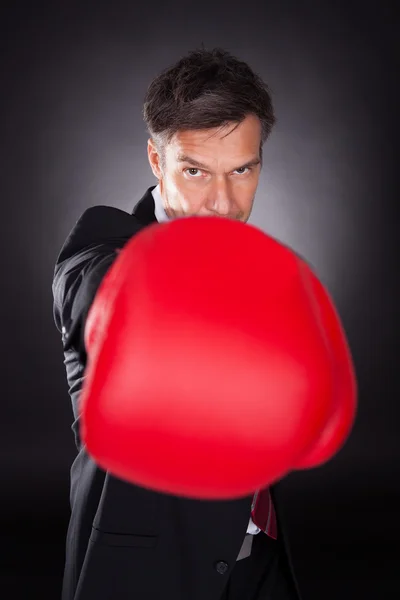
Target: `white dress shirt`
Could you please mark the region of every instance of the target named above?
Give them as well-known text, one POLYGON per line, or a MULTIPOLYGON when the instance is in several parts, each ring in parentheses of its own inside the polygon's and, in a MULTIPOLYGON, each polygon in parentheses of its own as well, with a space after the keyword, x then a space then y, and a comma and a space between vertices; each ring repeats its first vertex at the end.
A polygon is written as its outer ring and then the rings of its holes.
MULTIPOLYGON (((166 213, 165 210, 162 197, 160 191, 159 184, 152 191, 152 195, 154 199, 155 203, 155 217, 159 223, 165 222, 171 220, 166 213)), ((261 530, 255 525, 250 517, 248 526, 247 531, 248 534, 254 534, 252 535, 258 534, 261 530)))

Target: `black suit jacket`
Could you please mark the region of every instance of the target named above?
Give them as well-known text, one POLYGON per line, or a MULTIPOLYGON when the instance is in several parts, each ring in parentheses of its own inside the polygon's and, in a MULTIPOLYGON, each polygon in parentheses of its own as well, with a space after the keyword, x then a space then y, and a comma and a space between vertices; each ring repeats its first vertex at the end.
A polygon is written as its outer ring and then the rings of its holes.
MULTIPOLYGON (((162 597, 177 600, 218 600, 233 568, 247 530, 253 496, 227 501, 207 501, 193 500, 155 492, 121 480, 98 467, 87 453, 79 435, 78 400, 84 376, 86 360, 83 338, 86 316, 102 279, 117 256, 117 250, 123 247, 131 237, 143 228, 156 222, 153 197, 149 188, 131 215, 114 207, 96 206, 86 210, 65 241, 57 260, 53 282, 54 318, 62 339, 69 390, 75 419, 72 427, 78 454, 72 465, 70 495, 71 516, 67 534, 65 567, 62 600, 121 600, 125 599, 158 600, 162 597)), ((279 537, 292 576, 291 566, 275 487, 272 491, 277 512, 279 537)), ((216 468, 223 469, 223 460, 216 456, 216 468)))

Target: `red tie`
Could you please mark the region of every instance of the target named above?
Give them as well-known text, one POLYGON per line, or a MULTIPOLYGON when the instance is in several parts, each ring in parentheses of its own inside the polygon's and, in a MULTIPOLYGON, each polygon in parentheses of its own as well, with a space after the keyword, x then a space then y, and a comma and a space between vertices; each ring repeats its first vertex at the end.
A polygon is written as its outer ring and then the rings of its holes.
POLYGON ((277 523, 275 510, 269 488, 267 487, 255 493, 253 500, 251 511, 251 517, 254 524, 272 538, 277 540, 277 523))

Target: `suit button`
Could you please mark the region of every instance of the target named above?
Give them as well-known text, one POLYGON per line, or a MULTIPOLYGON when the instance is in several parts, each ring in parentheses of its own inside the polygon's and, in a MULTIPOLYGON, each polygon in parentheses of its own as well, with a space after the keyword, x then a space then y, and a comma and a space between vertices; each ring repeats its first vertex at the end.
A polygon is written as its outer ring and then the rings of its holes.
POLYGON ((218 561, 215 565, 215 567, 218 573, 222 575, 226 573, 229 568, 229 566, 226 562, 222 561, 218 561))

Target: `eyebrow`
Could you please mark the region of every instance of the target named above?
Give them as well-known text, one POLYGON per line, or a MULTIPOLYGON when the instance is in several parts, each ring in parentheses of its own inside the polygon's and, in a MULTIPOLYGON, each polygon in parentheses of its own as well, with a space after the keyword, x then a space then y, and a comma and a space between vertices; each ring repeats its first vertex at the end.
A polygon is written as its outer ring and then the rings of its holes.
MULTIPOLYGON (((205 170, 209 170, 208 166, 194 159, 187 155, 182 154, 177 156, 177 162, 180 163, 185 162, 190 164, 197 168, 200 168, 205 170)), ((240 168, 246 168, 258 165, 261 162, 259 158, 254 158, 244 164, 236 167, 232 170, 242 169, 240 168)))

